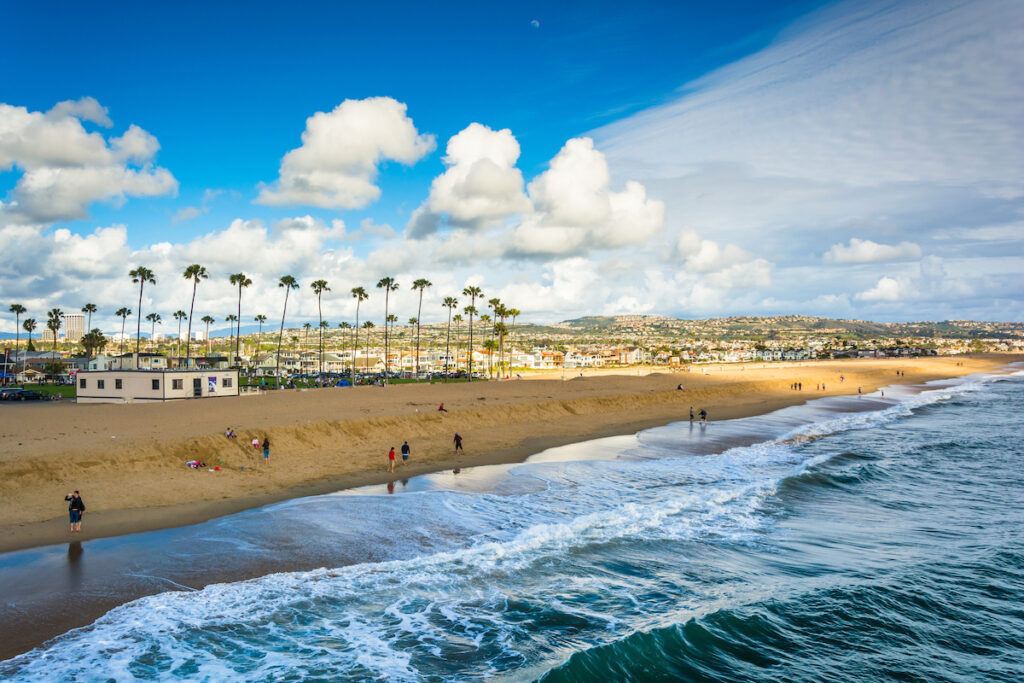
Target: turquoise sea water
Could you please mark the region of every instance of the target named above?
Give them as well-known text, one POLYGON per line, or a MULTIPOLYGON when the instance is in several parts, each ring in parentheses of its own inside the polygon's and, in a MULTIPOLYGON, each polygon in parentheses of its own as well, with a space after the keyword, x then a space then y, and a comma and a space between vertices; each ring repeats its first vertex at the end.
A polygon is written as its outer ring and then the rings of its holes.
MULTIPOLYGON (((701 426, 679 423, 625 437, 555 449, 523 465, 412 480, 392 496, 382 487, 297 501, 194 528, 181 546, 229 549, 238 557, 271 553, 286 533, 294 557, 324 557, 324 568, 158 593, 119 606, 96 621, 0 664, 0 677, 12 680, 506 680, 581 681, 1022 681, 1024 675, 1024 376, 953 381, 916 391, 887 390, 887 398, 827 399, 767 416, 701 426)), ((182 562, 202 562, 202 556, 181 550, 182 562)))

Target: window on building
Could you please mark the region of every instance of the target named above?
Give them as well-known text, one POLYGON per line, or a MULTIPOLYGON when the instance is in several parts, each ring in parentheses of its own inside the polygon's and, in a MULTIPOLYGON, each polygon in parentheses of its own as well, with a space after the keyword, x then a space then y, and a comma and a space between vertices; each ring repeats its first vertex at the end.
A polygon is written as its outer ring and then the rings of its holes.
POLYGON ((226 388, 228 388, 232 387, 232 379, 230 378, 224 378, 223 381, 222 386, 226 388))
POLYGON ((87 387, 87 380, 84 378, 80 378, 79 381, 79 388, 83 389, 87 387))
POLYGON ((101 390, 105 388, 105 381, 103 380, 97 380, 97 388, 101 390))
POLYGON ((172 379, 172 388, 175 390, 183 390, 183 379, 172 379))
POLYGON ((123 388, 122 379, 115 379, 115 388, 119 390, 123 388))
POLYGON ((159 390, 160 388, 160 380, 158 379, 153 379, 152 382, 152 389, 155 390, 159 390))

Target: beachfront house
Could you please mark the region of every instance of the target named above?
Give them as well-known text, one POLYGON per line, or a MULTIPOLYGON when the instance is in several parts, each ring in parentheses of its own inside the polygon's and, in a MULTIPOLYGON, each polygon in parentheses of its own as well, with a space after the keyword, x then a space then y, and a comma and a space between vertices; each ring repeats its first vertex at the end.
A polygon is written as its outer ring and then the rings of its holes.
POLYGON ((199 369, 183 370, 124 370, 116 369, 103 371, 82 371, 76 374, 77 403, 127 403, 158 402, 199 398, 213 398, 238 396, 238 370, 199 369))

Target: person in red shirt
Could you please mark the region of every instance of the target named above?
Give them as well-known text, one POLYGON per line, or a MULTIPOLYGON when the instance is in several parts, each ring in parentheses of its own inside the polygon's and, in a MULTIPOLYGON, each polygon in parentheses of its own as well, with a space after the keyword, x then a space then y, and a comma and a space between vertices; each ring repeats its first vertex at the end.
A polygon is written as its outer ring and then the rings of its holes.
POLYGON ((395 449, 392 445, 388 455, 389 460, 388 469, 389 472, 394 472, 396 457, 395 449))

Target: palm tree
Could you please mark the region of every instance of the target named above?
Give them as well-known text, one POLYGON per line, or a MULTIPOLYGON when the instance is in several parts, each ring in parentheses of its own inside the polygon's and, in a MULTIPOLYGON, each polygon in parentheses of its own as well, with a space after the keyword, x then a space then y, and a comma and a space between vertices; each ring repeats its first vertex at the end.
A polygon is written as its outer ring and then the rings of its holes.
MULTIPOLYGON (((394 327, 398 320, 397 315, 393 314, 388 314, 385 319, 385 334, 387 339, 389 327, 392 335, 395 328, 394 327)), ((388 357, 387 359, 387 355, 385 359, 386 363, 386 368, 387 370, 388 357)), ((387 352, 387 345, 386 347, 386 354, 387 352)))
MULTIPOLYGON (((193 281, 193 291, 188 318, 189 321, 186 342, 186 367, 188 367, 190 357, 191 327, 194 310, 194 304, 197 286, 200 280, 209 278, 205 267, 198 264, 192 264, 185 269, 183 273, 184 279, 193 281)), ((209 337, 207 333, 207 342, 209 337)))
POLYGON ((419 300, 416 321, 416 353, 415 368, 417 380, 419 379, 420 371, 419 361, 420 355, 420 322, 422 314, 422 300, 425 289, 431 287, 432 283, 423 277, 414 281, 411 288, 419 291, 419 300))
POLYGON ((495 324, 495 329, 498 335, 498 376, 499 382, 502 378, 504 370, 503 344, 505 336, 507 333, 507 328, 503 322, 499 322, 495 324))
POLYGON ((323 331, 324 325, 323 323, 321 302, 323 293, 331 291, 326 280, 320 279, 311 283, 311 288, 316 295, 318 304, 319 332, 319 373, 322 381, 323 369, 323 331))
POLYGON ((179 309, 179 310, 174 312, 173 316, 178 322, 178 329, 176 343, 176 352, 175 350, 176 357, 180 359, 180 334, 181 324, 182 320, 188 318, 188 314, 183 311, 179 309))
POLYGON ((504 360, 503 347, 504 338, 507 333, 507 328, 504 323, 505 319, 509 314, 509 309, 499 301, 494 305, 494 312, 498 320, 494 327, 494 331, 498 334, 499 348, 499 365, 498 378, 500 382, 502 377, 504 360))
POLYGON ((92 356, 95 351, 101 351, 107 343, 107 339, 99 329, 93 329, 85 335, 84 334, 80 340, 85 352, 85 356, 92 356))
MULTIPOLYGON (((491 322, 491 318, 489 314, 484 314, 480 316, 479 321, 485 323, 485 329, 487 329, 487 325, 491 322)), ((492 373, 492 366, 491 357, 488 353, 488 376, 490 377, 492 373)), ((492 339, 486 340, 493 342, 493 328, 492 331, 492 339)))
POLYGON ((50 330, 53 336, 53 345, 52 350, 56 354, 57 338, 62 322, 63 314, 62 310, 58 308, 54 308, 49 311, 46 327, 50 330))
POLYGON ((485 340, 483 345, 488 354, 488 376, 493 379, 493 364, 492 360, 493 354, 497 349, 497 343, 493 338, 485 340))
POLYGON ((388 316, 389 297, 390 291, 398 290, 399 286, 392 277, 384 277, 379 280, 376 286, 378 288, 384 288, 386 297, 385 307, 385 379, 389 374, 389 340, 387 320, 388 316))
POLYGON ((364 373, 368 374, 368 363, 369 355, 368 357, 369 350, 371 331, 375 326, 372 321, 365 321, 362 327, 366 330, 366 338, 367 336, 365 358, 364 373))
MULTIPOLYGON (((496 324, 499 320, 499 316, 498 311, 502 306, 500 299, 498 297, 489 298, 487 305, 492 309, 492 317, 496 324)), ((490 337, 494 341, 497 331, 495 326, 491 326, 491 332, 490 337)), ((493 365, 492 367, 491 374, 493 379, 493 365)), ((500 365, 500 356, 499 358, 499 367, 500 365)), ((499 376, 500 374, 500 366, 499 368, 499 376)))
POLYGON ((22 327, 28 334, 27 351, 33 350, 31 337, 32 333, 37 327, 37 323, 35 319, 31 318, 27 318, 26 320, 22 322, 22 327))
POLYGON ((464 320, 461 314, 455 314, 451 321, 455 323, 456 330, 455 335, 455 349, 454 356, 456 369, 458 369, 458 358, 457 358, 460 347, 460 331, 461 323, 464 320))
POLYGON ((475 299, 479 297, 483 298, 483 293, 480 287, 476 286, 466 286, 463 291, 463 295, 471 297, 471 305, 464 310, 469 316, 469 356, 468 360, 469 372, 469 381, 472 381, 473 328, 473 317, 477 312, 475 306, 475 299))
MULTIPOLYGON (((262 334, 262 327, 263 323, 267 321, 267 317, 263 314, 259 314, 254 317, 254 321, 255 321, 259 324, 259 328, 256 345, 256 351, 254 356, 259 354, 260 350, 260 346, 262 334)), ((254 367, 253 366, 253 361, 250 361, 250 368, 254 367)))
POLYGON ((133 283, 140 284, 139 307, 137 314, 137 333, 136 354, 138 355, 140 349, 141 329, 141 305, 144 286, 147 282, 151 284, 155 284, 156 280, 153 272, 144 266, 140 266, 135 269, 131 270, 129 274, 133 283))
POLYGON ((115 315, 122 318, 122 329, 121 336, 120 353, 123 354, 124 330, 125 326, 126 318, 132 314, 132 310, 126 307, 122 307, 116 311, 115 315))
POLYGON ((445 363, 444 367, 445 373, 445 380, 446 382, 449 369, 450 347, 451 328, 452 316, 452 311, 458 304, 457 298, 449 296, 444 298, 442 306, 448 309, 448 318, 446 338, 445 357, 445 363))
MULTIPOLYGON (((416 379, 419 380, 419 365, 418 350, 419 352, 418 337, 417 340, 417 348, 415 362, 416 379)), ((410 328, 417 326, 417 332, 418 330, 418 318, 414 317, 410 317, 408 321, 410 328)))
POLYGON ((238 364, 239 358, 240 328, 241 315, 240 310, 242 294, 242 290, 252 285, 254 282, 243 273, 240 272, 229 276, 229 282, 233 285, 238 285, 238 304, 237 315, 235 319, 237 323, 237 331, 235 339, 235 347, 234 362, 238 364))
MULTIPOLYGON (((352 326, 347 322, 342 322, 338 324, 339 329, 346 330, 350 329, 352 326)), ((354 356, 353 354, 352 362, 354 363, 354 356)), ((344 342, 344 336, 343 338, 343 344, 344 342)), ((345 334, 344 332, 343 335, 345 334)))
POLYGON ((323 378, 323 360, 324 350, 322 338, 323 332, 324 330, 329 329, 329 322, 325 320, 321 320, 319 324, 321 338, 320 345, 320 368, 321 382, 323 378))
POLYGON ((280 363, 281 345, 283 338, 283 330, 285 321, 288 298, 291 290, 295 289, 299 289, 299 284, 292 275, 285 275, 280 278, 278 286, 285 289, 286 293, 283 309, 276 363, 275 376, 277 377, 278 387, 281 388, 280 377, 280 363))
POLYGON ((307 322, 302 325, 304 330, 303 339, 303 346, 308 346, 308 333, 312 327, 311 323, 307 322))
POLYGON ((467 306, 462 310, 469 318, 469 323, 468 327, 469 331, 468 348, 468 380, 472 381, 473 342, 473 318, 477 311, 476 306, 467 306))
POLYGON ((351 296, 357 300, 356 316, 354 330, 354 339, 352 361, 352 384, 355 385, 355 367, 356 351, 358 347, 359 313, 360 303, 370 297, 362 286, 351 288, 351 296))
MULTIPOLYGON (((516 308, 507 308, 507 316, 511 317, 512 321, 511 328, 509 332, 510 338, 514 332, 516 318, 521 315, 521 311, 516 308)), ((510 355, 514 347, 510 347, 510 355)), ((510 368, 511 366, 511 360, 510 362, 510 368)))
POLYGON ((207 343, 207 355, 211 354, 210 353, 210 341, 209 328, 210 324, 214 323, 216 321, 212 316, 206 315, 201 318, 201 321, 206 324, 206 333, 205 335, 207 343))
POLYGON ((235 314, 229 314, 225 319, 226 322, 229 322, 230 326, 229 333, 229 348, 228 352, 231 353, 231 348, 234 343, 233 337, 235 330, 235 323, 238 319, 235 314))
MULTIPOLYGON (((20 331, 21 327, 20 322, 20 315, 24 314, 27 310, 23 305, 16 303, 9 306, 9 312, 16 314, 16 339, 15 352, 17 353, 20 340, 20 331)), ((6 365, 5 367, 5 374, 6 372, 6 365)))
POLYGON ((155 335, 155 325, 161 323, 162 319, 160 315, 156 313, 147 314, 146 319, 152 323, 151 332, 151 344, 155 335))
POLYGON ((87 303, 82 307, 81 311, 87 314, 88 318, 86 329, 88 330, 92 330, 91 325, 91 315, 98 310, 96 305, 92 303, 87 303))

